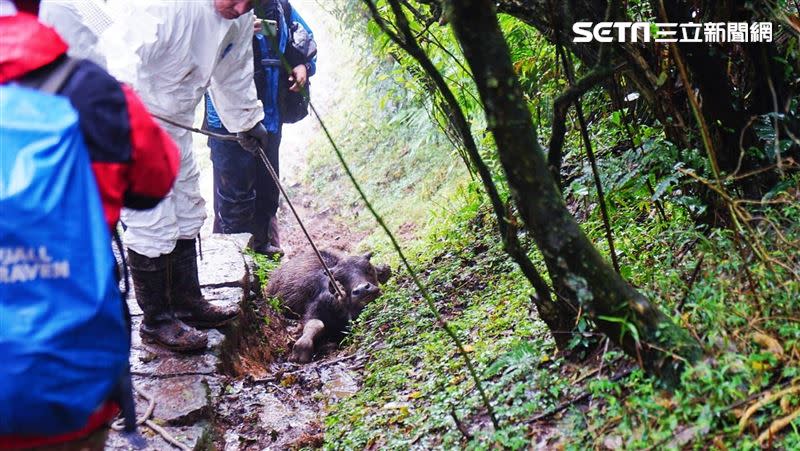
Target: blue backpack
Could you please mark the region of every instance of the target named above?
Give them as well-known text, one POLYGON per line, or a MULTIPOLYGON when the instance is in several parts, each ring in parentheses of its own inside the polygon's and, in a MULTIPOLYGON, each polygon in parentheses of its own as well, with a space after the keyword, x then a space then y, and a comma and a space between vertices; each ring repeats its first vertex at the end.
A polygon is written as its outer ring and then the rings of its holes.
POLYGON ((77 113, 67 98, 56 95, 74 67, 72 60, 66 60, 37 90, 15 84, 0 85, 0 357, 0 436, 53 436, 83 428, 92 413, 119 390, 120 381, 127 375, 130 338, 117 281, 110 237, 87 149, 82 137, 77 113))

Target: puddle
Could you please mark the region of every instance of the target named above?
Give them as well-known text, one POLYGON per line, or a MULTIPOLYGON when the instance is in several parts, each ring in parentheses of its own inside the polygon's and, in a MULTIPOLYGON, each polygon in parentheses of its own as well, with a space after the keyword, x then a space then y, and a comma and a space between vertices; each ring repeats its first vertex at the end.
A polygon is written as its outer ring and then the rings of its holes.
POLYGON ((326 369, 322 373, 323 386, 322 391, 331 402, 346 398, 356 393, 358 389, 358 384, 354 376, 348 370, 338 371, 339 367, 333 367, 333 369, 326 369))

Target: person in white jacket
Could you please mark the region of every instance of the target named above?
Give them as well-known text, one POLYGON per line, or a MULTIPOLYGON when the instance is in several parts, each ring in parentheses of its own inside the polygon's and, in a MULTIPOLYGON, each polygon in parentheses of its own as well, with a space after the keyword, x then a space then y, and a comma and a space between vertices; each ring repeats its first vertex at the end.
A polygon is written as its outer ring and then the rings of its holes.
MULTIPOLYGON (((102 28, 95 44, 111 74, 134 88, 151 113, 187 125, 193 124, 196 109, 204 94, 208 90, 226 127, 237 134, 248 149, 254 151, 269 138, 262 124, 263 110, 253 83, 253 62, 252 43, 253 27, 252 2, 243 0, 112 0, 102 5, 111 21, 100 20, 102 28)), ((196 328, 217 327, 236 317, 238 310, 216 307, 204 299, 199 286, 196 255, 196 240, 206 216, 205 203, 200 193, 199 173, 192 150, 192 137, 189 131, 161 122, 163 127, 179 146, 181 157, 179 174, 172 191, 157 207, 147 211, 122 210, 122 221, 126 228, 124 236, 137 301, 144 312, 140 333, 144 341, 158 344, 176 351, 195 351, 207 347, 207 336, 196 328)), ((82 2, 91 3, 99 0, 83 0, 70 6, 82 11, 84 24, 91 29, 101 28, 91 24, 88 15, 96 13, 99 8, 80 7, 82 2)), ((65 39, 69 42, 82 36, 67 33, 65 39)))

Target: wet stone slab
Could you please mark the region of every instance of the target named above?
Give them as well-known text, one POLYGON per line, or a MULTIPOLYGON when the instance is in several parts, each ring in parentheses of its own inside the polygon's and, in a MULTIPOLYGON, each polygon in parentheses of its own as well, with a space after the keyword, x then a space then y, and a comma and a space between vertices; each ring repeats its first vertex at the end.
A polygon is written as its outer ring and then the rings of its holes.
POLYGON ((235 286, 243 286, 247 281, 249 274, 245 257, 243 253, 250 239, 251 234, 240 234, 230 235, 214 234, 202 239, 202 249, 203 259, 198 261, 198 269, 201 286, 208 287, 235 286))
MULTIPOLYGON (((206 449, 211 428, 209 424, 205 423, 201 423, 197 425, 178 427, 165 427, 168 433, 192 450, 199 450, 206 449)), ((146 450, 165 451, 173 451, 177 449, 165 441, 162 437, 146 427, 140 427, 139 432, 147 443, 146 450)), ((109 436, 105 449, 108 450, 128 450, 133 449, 125 437, 118 432, 112 431, 109 436)))
MULTIPOLYGON (((142 316, 137 316, 131 318, 131 350, 144 347, 139 333, 139 329, 142 321, 142 316)), ((130 362, 133 363, 133 361, 130 362)))
POLYGON ((214 354, 185 355, 171 354, 158 354, 147 349, 138 348, 131 351, 131 370, 133 375, 140 376, 165 377, 189 375, 207 375, 214 374, 217 370, 219 360, 214 354))
POLYGON ((240 451, 254 449, 252 445, 259 444, 257 449, 270 450, 279 450, 290 449, 292 444, 304 434, 309 424, 317 423, 319 419, 319 410, 317 406, 303 402, 296 402, 290 388, 277 392, 274 386, 264 385, 251 385, 239 380, 227 386, 215 412, 225 427, 224 440, 224 451, 240 451))
POLYGON ((263 428, 271 432, 271 434, 289 434, 297 430, 300 430, 301 426, 311 421, 317 417, 317 414, 306 405, 287 403, 282 402, 278 397, 271 393, 266 393, 261 399, 261 409, 259 413, 259 427, 263 428))
MULTIPOLYGON (((135 299, 135 292, 131 290, 128 303, 132 316, 131 356, 130 360, 134 386, 156 399, 151 419, 168 430, 172 435, 191 449, 207 449, 212 442, 213 428, 211 424, 216 401, 212 393, 221 393, 225 377, 219 374, 220 358, 226 333, 231 326, 206 330, 208 345, 205 351, 192 354, 176 353, 155 345, 143 343, 138 332, 144 315, 135 299)), ((203 239, 203 260, 198 262, 198 270, 204 298, 214 304, 221 306, 237 305, 243 302, 252 285, 249 267, 250 259, 242 253, 250 238, 249 234, 235 235, 212 235, 203 239)), ((176 449, 148 427, 144 426, 139 429, 147 441, 147 450, 171 450, 176 449)), ((131 449, 126 439, 116 432, 111 432, 106 449, 131 449)), ((137 416, 141 417, 148 408, 148 402, 136 395, 137 416)))
POLYGON ((131 290, 128 297, 127 302, 130 313, 133 316, 140 316, 144 313, 139 306, 135 298, 135 294, 131 284, 131 290))
POLYGON ((224 328, 222 329, 211 329, 205 330, 208 340, 208 347, 206 352, 213 351, 219 348, 225 338, 225 336, 223 332, 224 328))
POLYGON ((221 287, 217 288, 211 287, 202 289, 204 298, 213 304, 221 307, 225 307, 231 305, 237 305, 243 301, 245 296, 243 288, 236 286, 238 287, 221 287))
MULTIPOLYGON (((155 407, 152 418, 161 424, 179 426, 190 425, 197 422, 208 419, 211 410, 209 388, 205 379, 210 376, 194 375, 190 376, 181 376, 159 379, 134 376, 134 386, 138 389, 153 397, 155 401, 155 407)), ((147 409, 147 402, 138 397, 137 402, 137 416, 142 415, 147 409)))

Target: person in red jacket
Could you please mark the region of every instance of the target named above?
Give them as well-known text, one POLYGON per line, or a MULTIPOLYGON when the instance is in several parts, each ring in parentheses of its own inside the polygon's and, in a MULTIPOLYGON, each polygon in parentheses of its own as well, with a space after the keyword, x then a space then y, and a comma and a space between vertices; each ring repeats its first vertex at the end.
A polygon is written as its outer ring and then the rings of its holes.
MULTIPOLYGON (((179 159, 177 146, 152 118, 134 92, 128 87, 119 83, 104 70, 90 61, 82 60, 77 65, 59 93, 68 98, 78 114, 81 131, 88 149, 104 210, 105 219, 110 229, 115 229, 123 206, 136 209, 151 209, 168 194, 177 175, 179 159)), ((0 83, 42 79, 66 58, 67 45, 54 30, 40 23, 35 15, 39 2, 31 0, 10 1, 0 0, 0 83)), ((97 409, 82 429, 57 437, 0 437, 0 449, 103 449, 107 432, 105 426, 119 412, 116 403, 107 401, 97 409)))
MULTIPOLYGON (((118 222, 121 208, 152 209, 169 191, 175 179, 179 163, 177 148, 171 139, 153 119, 131 88, 118 82, 103 69, 88 60, 81 60, 60 94, 68 98, 78 113, 81 129, 89 151, 102 200, 108 225, 113 229, 118 222)), ((21 12, 0 18, 3 37, 0 41, 0 84, 27 77, 42 76, 62 58, 66 57, 67 45, 54 30, 40 23, 35 15, 21 12)), ((22 7, 38 4, 38 0, 17 2, 22 7)))

